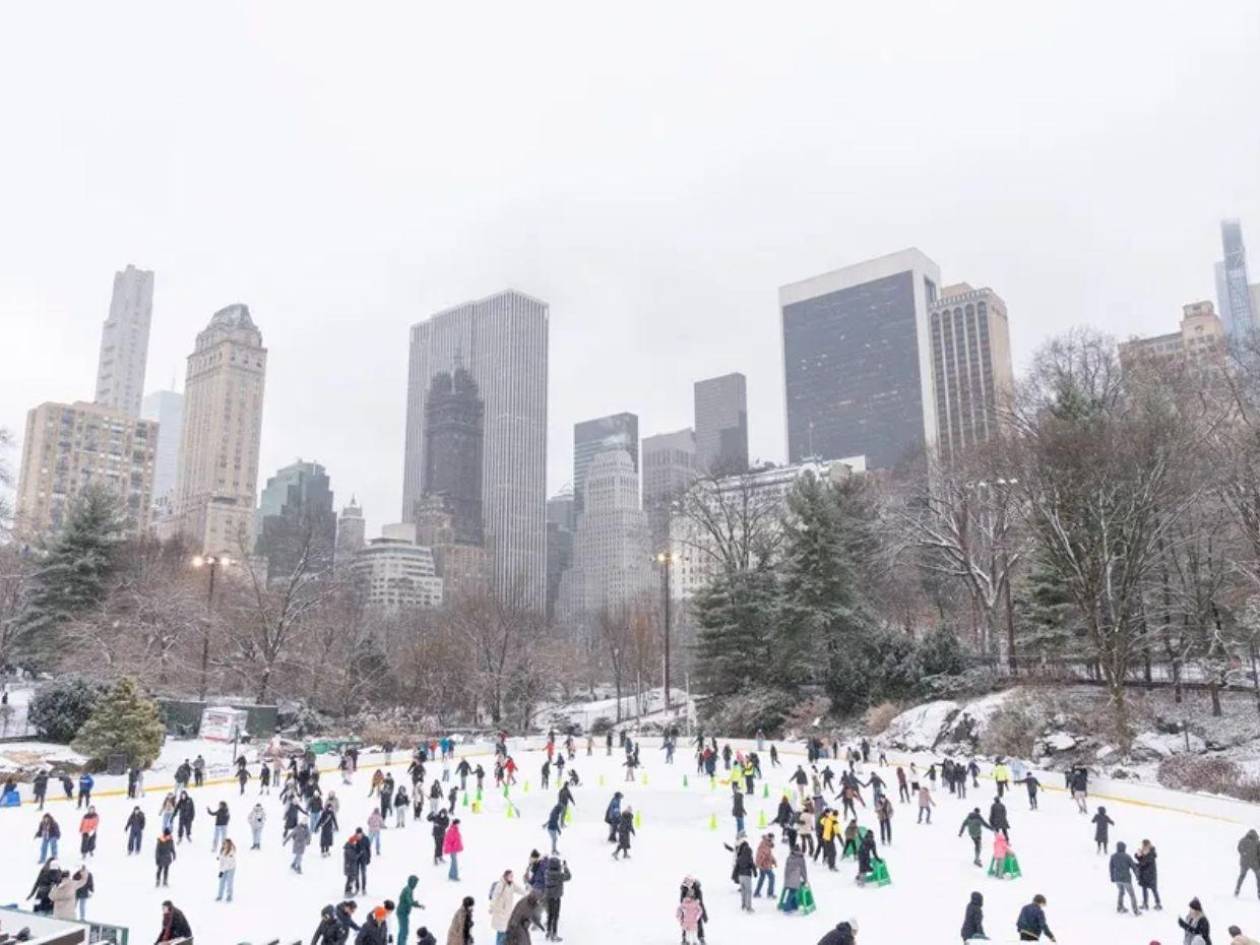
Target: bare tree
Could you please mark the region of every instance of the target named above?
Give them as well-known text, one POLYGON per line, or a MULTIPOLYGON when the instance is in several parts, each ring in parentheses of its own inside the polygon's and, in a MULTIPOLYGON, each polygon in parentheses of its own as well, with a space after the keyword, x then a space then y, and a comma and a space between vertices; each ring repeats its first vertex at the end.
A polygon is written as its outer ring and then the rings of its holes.
POLYGON ((906 494, 893 521, 896 532, 917 550, 916 561, 926 571, 962 585, 970 599, 974 636, 978 653, 995 657, 1006 625, 1008 658, 1013 669, 1016 663, 1011 595, 1013 576, 1021 566, 1026 546, 1026 533, 1021 527, 1021 496, 1004 440, 996 439, 948 459, 930 459, 925 474, 913 476, 906 486, 906 494))
POLYGON ((729 574, 749 571, 770 561, 782 540, 781 522, 783 511, 783 498, 758 482, 755 470, 736 476, 723 477, 707 476, 696 479, 679 501, 676 519, 682 527, 684 545, 693 549, 706 565, 714 571, 729 574))
POLYGON ((451 607, 455 629, 471 649, 476 670, 476 694, 489 713, 491 721, 497 725, 504 721, 513 678, 529 655, 529 650, 543 638, 546 627, 545 617, 524 604, 522 595, 510 590, 502 594, 487 591, 456 600, 451 607))
POLYGON ((1051 342, 1039 353, 1031 378, 1015 410, 1019 492, 1039 552, 1078 609, 1111 699, 1118 738, 1127 747, 1130 737, 1125 687, 1130 671, 1146 649, 1150 628, 1142 619, 1142 598, 1160 555, 1161 543, 1171 541, 1178 518, 1202 494, 1202 486, 1189 471, 1186 460, 1195 454, 1199 432, 1180 411, 1171 392, 1154 383, 1123 383, 1114 344, 1093 333, 1077 332, 1051 342))
POLYGON ((264 704, 273 694, 273 678, 288 656, 296 633, 333 587, 322 565, 322 550, 314 527, 308 524, 297 537, 292 572, 272 582, 268 582, 266 570, 242 550, 243 569, 245 573, 244 588, 231 599, 230 652, 229 660, 237 676, 247 685, 252 684, 256 701, 264 704))

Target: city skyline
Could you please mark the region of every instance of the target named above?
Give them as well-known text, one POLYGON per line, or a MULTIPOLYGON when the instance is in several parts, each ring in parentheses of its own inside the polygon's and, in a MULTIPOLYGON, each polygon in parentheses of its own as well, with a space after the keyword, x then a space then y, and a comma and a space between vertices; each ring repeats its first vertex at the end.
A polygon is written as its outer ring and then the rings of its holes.
POLYGON ((232 297, 248 301, 271 349, 260 467, 273 470, 298 455, 318 455, 346 494, 353 490, 369 516, 368 534, 398 517, 406 327, 430 312, 513 285, 551 305, 547 494, 570 479, 572 424, 623 409, 637 413, 642 437, 691 426, 691 383, 733 369, 747 375, 751 460, 786 461, 776 287, 913 244, 925 248, 946 274, 993 287, 1008 304, 1017 374, 1040 342, 1076 324, 1090 324, 1120 339, 1174 332, 1182 304, 1217 297, 1212 266, 1222 258, 1220 221, 1239 218, 1254 255, 1260 238, 1260 130, 1245 122, 1227 149, 1186 149, 1234 125, 1260 83, 1260 28, 1251 5, 1226 0, 1210 9, 1144 10, 1061 4, 1029 26, 995 2, 921 11, 908 32, 894 9, 811 7, 809 35, 733 9, 716 21, 690 9, 664 37, 649 14, 625 25, 624 43, 576 43, 562 10, 509 11, 495 35, 484 37, 471 11, 453 9, 350 18, 309 11, 299 32, 282 11, 253 10, 248 42, 233 16, 208 15, 189 33, 181 16, 135 17, 90 7, 73 37, 38 6, 13 11, 14 42, 0 62, 10 86, 50 72, 58 77, 0 105, 6 126, 48 147, 8 149, 0 158, 8 226, 0 236, 0 316, 7 331, 0 373, 0 425, 22 438, 26 411, 37 403, 91 401, 112 274, 129 264, 156 274, 147 389, 166 385, 210 312, 232 297), (439 92, 476 35, 486 67, 454 95, 439 92), (1065 74, 1056 51, 1069 45, 1095 64, 1088 74, 1065 74), (989 53, 961 62, 946 51, 980 42, 989 53), (657 53, 648 69, 627 51, 650 40, 657 53), (756 50, 757 70, 731 59, 729 50, 756 50), (458 161, 433 141, 461 141, 458 161), (879 51, 891 34, 901 37, 892 58, 879 51))

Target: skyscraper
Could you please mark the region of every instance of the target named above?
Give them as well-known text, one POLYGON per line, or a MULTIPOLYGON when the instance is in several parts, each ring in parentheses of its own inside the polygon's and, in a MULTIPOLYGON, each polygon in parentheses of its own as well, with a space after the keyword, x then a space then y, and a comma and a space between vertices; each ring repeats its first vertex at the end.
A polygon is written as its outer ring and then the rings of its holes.
POLYGON ((745 376, 739 372, 699 381, 694 384, 694 411, 696 454, 696 463, 701 470, 716 475, 726 475, 744 472, 748 467, 748 432, 745 376))
POLYGON ((573 564, 561 580, 561 611, 569 625, 582 625, 602 610, 617 611, 643 599, 655 589, 647 521, 639 503, 638 476, 629 454, 622 450, 599 452, 590 463, 586 479, 586 502, 575 533, 573 564))
POLYGON ((357 503, 356 498, 352 495, 350 503, 343 508, 337 523, 335 550, 335 564, 338 569, 351 562, 356 554, 365 547, 365 521, 361 507, 357 503))
POLYGON ((485 407, 481 486, 483 534, 494 557, 494 588, 515 603, 543 611, 546 596, 545 501, 547 410, 548 305, 511 289, 478 301, 469 302, 438 313, 411 327, 403 495, 403 520, 415 522, 416 504, 423 494, 427 436, 426 398, 435 376, 462 363, 475 382, 485 407))
POLYGON ((947 458, 988 439, 997 432, 1003 409, 1009 407, 1014 388, 1014 380, 1005 303, 990 288, 974 289, 965 282, 943 288, 940 298, 930 306, 932 360, 940 452, 947 458))
POLYGON ((254 548, 254 516, 267 352, 247 306, 237 303, 215 312, 206 328, 197 335, 194 351, 187 359, 184 422, 182 431, 175 508, 176 530, 205 553, 239 555, 254 548))
POLYGON ((928 311, 937 298, 940 281, 938 266, 917 249, 909 249, 782 287, 779 292, 782 321, 789 462, 798 463, 809 458, 825 460, 864 456, 868 468, 888 468, 923 451, 937 436, 936 402, 934 398, 928 311))
POLYGON ((337 523, 329 477, 321 464, 299 460, 278 470, 267 482, 260 495, 256 526, 258 537, 254 553, 267 559, 267 579, 271 581, 287 578, 301 571, 312 574, 330 570, 333 564, 337 523))
POLYGON ((478 394, 477 385, 467 370, 457 364, 453 372, 440 371, 433 379, 426 398, 425 436, 426 442, 422 494, 443 497, 453 518, 454 537, 457 542, 475 545, 483 545, 482 512, 482 478, 484 427, 484 404, 478 394))
POLYGON ((16 523, 18 533, 28 540, 50 537, 60 530, 75 499, 90 484, 101 485, 117 498, 119 511, 125 518, 128 535, 139 536, 147 530, 150 520, 158 424, 133 418, 114 408, 83 402, 68 404, 46 402, 28 411, 17 490, 16 523))
POLYGON ((693 430, 689 428, 675 432, 646 437, 642 440, 642 505, 648 517, 652 540, 652 548, 659 551, 668 545, 671 507, 691 485, 697 473, 697 445, 693 430))
POLYGON ((112 297, 108 316, 103 325, 96 384, 95 402, 121 411, 131 418, 139 418, 142 404, 152 309, 154 274, 128 265, 124 271, 115 273, 112 297))
POLYGON ((1246 255, 1240 222, 1236 220, 1224 220, 1221 224, 1223 258, 1215 267, 1219 314, 1230 334, 1236 336, 1255 330, 1260 324, 1260 314, 1256 310, 1253 299, 1253 288, 1249 283, 1246 255))
POLYGON ((573 482, 575 514, 579 517, 584 507, 587 469, 597 454, 609 451, 625 451, 630 458, 636 474, 639 468, 638 417, 631 413, 621 413, 581 422, 574 426, 574 469, 573 482))
POLYGON ((547 582, 546 615, 550 621, 556 615, 563 575, 572 566, 575 521, 574 498, 571 486, 567 486, 546 501, 546 518, 547 582))
POLYGON ((144 419, 158 422, 156 455, 153 488, 153 505, 169 512, 173 501, 178 472, 178 463, 182 429, 184 395, 172 390, 158 390, 147 395, 143 398, 141 415, 144 419))

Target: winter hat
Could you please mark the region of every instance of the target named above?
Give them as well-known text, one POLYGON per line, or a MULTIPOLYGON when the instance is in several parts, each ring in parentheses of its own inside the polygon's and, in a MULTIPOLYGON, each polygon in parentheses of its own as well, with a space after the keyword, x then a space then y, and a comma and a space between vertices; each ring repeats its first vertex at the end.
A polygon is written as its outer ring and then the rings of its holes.
POLYGON ((1242 934, 1241 929, 1235 925, 1231 925, 1228 929, 1228 934, 1232 936, 1238 936, 1242 934))
POLYGON ((1201 904, 1199 899, 1196 897, 1189 902, 1189 908, 1197 912, 1201 912, 1202 910, 1201 904))
POLYGON ((387 915, 386 909, 382 906, 377 906, 372 913, 373 917, 379 922, 383 922, 387 915))
POLYGON ((466 896, 463 900, 462 905, 466 908, 472 908, 475 904, 475 899, 470 896, 466 896))

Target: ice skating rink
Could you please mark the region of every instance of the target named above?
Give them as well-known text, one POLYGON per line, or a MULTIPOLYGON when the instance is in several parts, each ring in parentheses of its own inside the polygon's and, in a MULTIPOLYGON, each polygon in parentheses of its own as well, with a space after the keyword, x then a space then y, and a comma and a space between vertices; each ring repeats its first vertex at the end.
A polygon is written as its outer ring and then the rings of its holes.
MULTIPOLYGON (((559 933, 566 942, 614 945, 679 942, 676 914, 680 879, 691 873, 702 881, 708 913, 707 939, 715 945, 749 942, 812 945, 839 920, 857 918, 861 945, 956 943, 970 892, 983 892, 986 930, 995 942, 1013 941, 1016 912, 1037 892, 1046 895, 1049 924, 1062 943, 1181 943, 1176 921, 1193 895, 1200 898, 1219 942, 1230 924, 1260 935, 1260 903, 1253 883, 1234 899, 1238 840, 1249 827, 1237 802, 1199 803, 1196 815, 1158 807, 1189 807, 1175 792, 1147 791, 1144 805, 1097 798, 1115 822, 1110 840, 1127 842, 1131 853, 1145 837, 1157 847, 1163 911, 1119 916, 1105 856, 1094 853, 1093 826, 1062 791, 1043 791, 1039 811, 1030 813, 1022 786, 1007 798, 1012 846, 1022 866, 1023 878, 999 882, 971 864, 971 841, 957 836, 965 812, 978 805, 986 818, 995 790, 983 779, 965 802, 938 791, 932 826, 915 825, 915 806, 896 804, 893 845, 883 849, 893 883, 885 888, 858 888, 852 859, 830 874, 819 860, 808 865, 818 910, 808 917, 780 914, 771 900, 755 900, 755 915, 741 913, 725 842, 734 842, 730 787, 697 776, 689 747, 680 747, 674 766, 666 765, 657 741, 644 740, 640 777, 625 784, 620 753, 586 757, 582 746, 574 763, 582 779, 572 822, 559 844, 574 876, 565 893, 559 933), (643 818, 628 861, 613 861, 602 814, 615 789, 643 818)), ((96 805, 101 820, 96 857, 88 862, 97 883, 88 917, 130 927, 132 945, 147 945, 157 937, 161 900, 169 898, 185 911, 199 945, 310 941, 322 906, 342 899, 341 844, 357 825, 366 827, 372 766, 382 758, 368 755, 348 788, 333 770, 322 775, 322 787, 341 798, 341 833, 330 857, 321 859, 315 837, 300 876, 290 872, 288 847, 281 847, 282 811, 277 792, 262 798, 268 817, 261 851, 250 851, 246 816, 258 798, 255 778, 242 799, 234 782, 197 788, 193 841, 180 844, 167 889, 154 889, 154 849, 168 777, 150 772, 148 794, 139 802, 148 819, 142 855, 127 857, 124 823, 132 806, 113 779, 98 778, 96 805), (215 902, 217 861, 210 848, 212 819, 205 810, 223 799, 232 810, 229 834, 240 847, 233 904, 215 902)), ((459 884, 448 881, 446 865, 433 866, 429 823, 385 830, 382 854, 369 867, 369 895, 359 898, 359 917, 386 898, 396 899, 409 873, 420 876, 417 898, 427 909, 412 915, 412 931, 424 924, 444 943, 452 916, 465 894, 477 899, 475 941, 493 943, 487 908, 489 885, 508 867, 522 880, 530 849, 549 849, 544 824, 557 792, 538 789, 541 750, 518 750, 521 781, 510 797, 522 816, 508 819, 504 797, 487 786, 483 813, 459 807, 465 847, 459 884)), ((23 903, 38 871, 37 810, 30 804, 0 811, 0 904, 23 903)), ((770 821, 789 777, 803 756, 783 751, 781 768, 768 769, 770 797, 763 800, 761 783, 747 803, 749 839, 755 849, 761 812, 770 821)), ((61 826, 61 868, 77 868, 79 811, 62 799, 47 806, 61 826)), ((407 782, 406 759, 397 754, 390 769, 398 782, 407 782)), ((779 884, 786 852, 775 829, 779 884)), ((896 775, 891 767, 881 774, 896 792, 896 775)), ((1046 786, 1061 786, 1061 776, 1045 774, 1046 786)), ((475 757, 490 771, 491 757, 475 757)), ((986 864, 992 835, 985 833, 986 864)), ((442 766, 429 764, 430 779, 442 766)))

